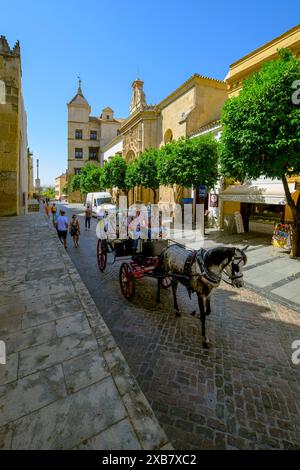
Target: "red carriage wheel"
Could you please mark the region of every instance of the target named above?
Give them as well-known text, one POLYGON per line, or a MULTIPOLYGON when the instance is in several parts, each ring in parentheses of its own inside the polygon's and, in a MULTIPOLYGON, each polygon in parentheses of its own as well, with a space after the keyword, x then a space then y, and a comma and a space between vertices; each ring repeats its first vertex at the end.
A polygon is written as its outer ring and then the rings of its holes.
POLYGON ((161 286, 166 289, 170 287, 172 284, 173 278, 171 276, 167 276, 163 278, 162 278, 160 282, 161 282, 161 286))
POLYGON ((105 269, 107 261, 107 251, 106 240, 100 239, 98 240, 97 249, 97 254, 98 266, 101 272, 102 270, 102 273, 105 269))
POLYGON ((123 295, 127 300, 131 299, 135 291, 135 279, 132 268, 131 267, 128 263, 123 263, 120 268, 119 277, 120 287, 123 295))

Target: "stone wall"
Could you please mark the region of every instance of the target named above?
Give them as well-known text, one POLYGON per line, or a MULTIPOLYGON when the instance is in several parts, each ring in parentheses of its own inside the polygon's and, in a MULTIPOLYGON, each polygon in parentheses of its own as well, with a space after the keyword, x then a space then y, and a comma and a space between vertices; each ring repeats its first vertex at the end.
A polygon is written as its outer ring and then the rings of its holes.
POLYGON ((20 164, 19 160, 20 156, 20 144, 21 120, 20 116, 21 108, 21 74, 20 53, 16 50, 11 51, 4 37, 0 37, 0 79, 2 83, 1 88, 0 117, 0 216, 16 215, 20 213, 20 164))

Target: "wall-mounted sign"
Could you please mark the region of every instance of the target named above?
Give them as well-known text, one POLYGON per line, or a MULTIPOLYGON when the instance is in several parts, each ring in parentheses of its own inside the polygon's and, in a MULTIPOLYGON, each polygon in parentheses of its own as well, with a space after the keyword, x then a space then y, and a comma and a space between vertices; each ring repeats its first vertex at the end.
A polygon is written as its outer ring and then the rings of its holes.
POLYGON ((199 188, 199 196, 203 198, 205 198, 207 194, 207 186, 205 185, 200 185, 199 188))

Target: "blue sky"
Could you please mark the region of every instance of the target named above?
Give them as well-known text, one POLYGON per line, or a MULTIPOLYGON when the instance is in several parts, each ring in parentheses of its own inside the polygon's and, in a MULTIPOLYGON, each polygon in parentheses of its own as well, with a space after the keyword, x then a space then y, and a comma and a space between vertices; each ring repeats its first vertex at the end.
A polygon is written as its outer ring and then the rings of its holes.
POLYGON ((83 91, 92 108, 93 115, 99 115, 103 107, 108 106, 113 108, 117 117, 127 117, 131 94, 131 84, 138 73, 145 83, 144 87, 148 103, 157 103, 175 89, 195 72, 223 80, 231 63, 299 23, 299 3, 295 1, 263 0, 242 1, 163 0, 106 0, 91 0, 87 2, 76 0, 32 0, 0 3, 0 34, 6 35, 11 47, 18 38, 21 43, 23 78, 23 89, 28 117, 28 129, 29 143, 35 158, 40 158, 40 173, 42 184, 54 184, 54 178, 67 168, 67 111, 66 104, 77 91, 77 76, 81 74, 83 91))

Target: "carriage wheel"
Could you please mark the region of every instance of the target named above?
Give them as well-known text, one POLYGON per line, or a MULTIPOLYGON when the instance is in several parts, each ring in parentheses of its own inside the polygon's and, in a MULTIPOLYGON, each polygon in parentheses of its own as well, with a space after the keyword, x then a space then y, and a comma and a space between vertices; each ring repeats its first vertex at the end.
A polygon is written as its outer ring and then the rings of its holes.
POLYGON ((106 240, 99 239, 98 241, 97 248, 97 254, 98 266, 101 272, 102 270, 102 273, 105 269, 107 261, 107 251, 106 240))
POLYGON ((169 288, 172 285, 173 279, 171 276, 167 276, 163 278, 162 278, 160 282, 161 282, 161 287, 165 289, 169 288))
POLYGON ((123 295, 127 300, 131 299, 135 291, 135 279, 131 266, 127 263, 123 263, 120 268, 119 277, 120 287, 123 295))

